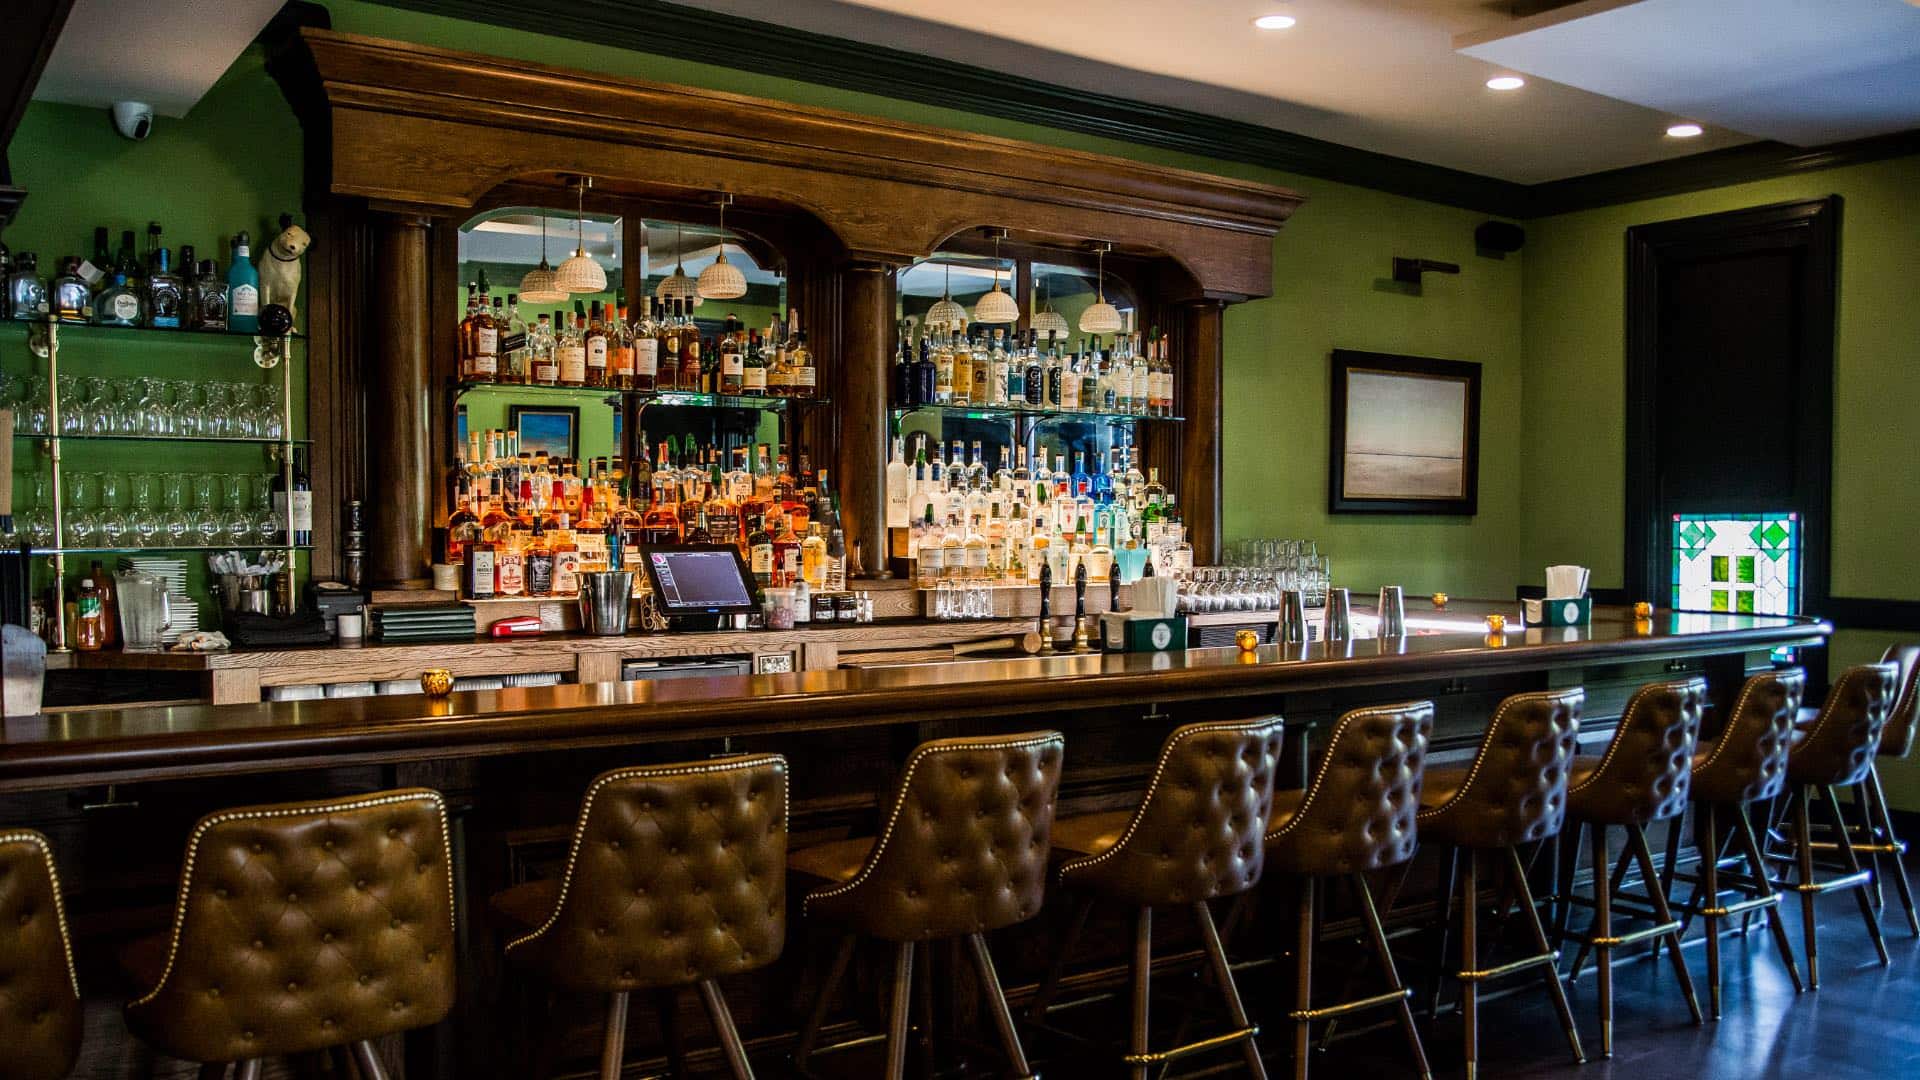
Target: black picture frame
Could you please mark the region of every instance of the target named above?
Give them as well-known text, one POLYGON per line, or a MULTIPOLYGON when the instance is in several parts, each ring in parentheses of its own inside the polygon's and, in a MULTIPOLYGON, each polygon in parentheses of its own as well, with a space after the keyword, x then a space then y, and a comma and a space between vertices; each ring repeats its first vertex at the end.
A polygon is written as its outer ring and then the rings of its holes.
POLYGON ((580 406, 510 404, 509 403, 508 426, 519 435, 519 446, 522 451, 533 452, 544 450, 551 456, 555 456, 555 433, 536 430, 531 437, 523 425, 527 418, 545 418, 564 419, 566 426, 565 453, 560 455, 572 460, 578 460, 580 429, 580 406))
MULTIPOLYGON (((1482 365, 1475 362, 1350 350, 1334 350, 1331 357, 1328 510, 1336 514, 1409 514, 1474 516, 1477 510, 1482 365), (1424 484, 1419 477, 1406 476, 1403 490, 1395 491, 1389 468, 1367 486, 1349 477, 1350 393, 1355 375, 1462 384, 1459 455, 1437 459, 1458 464, 1425 466, 1424 484), (1423 486, 1429 490, 1457 469, 1458 477, 1451 494, 1423 494, 1417 490, 1423 486)), ((1368 457, 1401 458, 1417 463, 1434 455, 1373 454, 1368 457)), ((1356 418, 1370 430, 1377 426, 1366 418, 1356 418)), ((1381 465, 1395 465, 1390 459, 1381 465)))

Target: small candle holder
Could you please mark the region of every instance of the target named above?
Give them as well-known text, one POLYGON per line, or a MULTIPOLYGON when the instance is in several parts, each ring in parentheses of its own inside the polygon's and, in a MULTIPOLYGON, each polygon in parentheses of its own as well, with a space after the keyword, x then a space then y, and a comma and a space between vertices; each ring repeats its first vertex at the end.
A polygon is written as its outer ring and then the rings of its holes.
POLYGON ((1506 619, 1503 613, 1491 613, 1486 618, 1486 626, 1489 636, 1503 635, 1506 627, 1506 619))
POLYGON ((1633 607, 1633 612, 1636 618, 1642 620, 1646 620, 1651 618, 1654 609, 1652 603, 1648 601, 1643 600, 1635 603, 1633 607))
POLYGON ((1236 644, 1243 654, 1256 652, 1260 644, 1259 635, 1257 631, 1250 629, 1242 629, 1236 632, 1235 639, 1236 644))
POLYGON ((1430 599, 1435 610, 1445 610, 1450 599, 1449 595, 1444 592, 1436 592, 1431 595, 1430 599))
POLYGON ((422 691, 430 697, 437 698, 444 698, 451 692, 454 682, 454 676, 450 670, 442 668, 434 668, 423 671, 419 680, 422 691))

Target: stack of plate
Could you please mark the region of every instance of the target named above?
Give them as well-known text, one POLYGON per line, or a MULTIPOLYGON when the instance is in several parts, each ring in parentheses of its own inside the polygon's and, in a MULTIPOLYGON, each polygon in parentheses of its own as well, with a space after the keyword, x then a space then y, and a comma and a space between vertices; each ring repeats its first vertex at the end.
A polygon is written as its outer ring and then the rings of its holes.
POLYGON ((198 603, 189 595, 186 587, 187 565, 185 559, 153 556, 131 556, 120 559, 119 569, 137 571, 164 579, 167 588, 170 620, 169 627, 160 634, 162 643, 168 645, 175 643, 182 635, 199 629, 198 603))
POLYGON ((396 606, 373 609, 375 631, 382 640, 393 642, 407 641, 416 642, 468 640, 477 634, 474 608, 463 604, 437 605, 396 606))

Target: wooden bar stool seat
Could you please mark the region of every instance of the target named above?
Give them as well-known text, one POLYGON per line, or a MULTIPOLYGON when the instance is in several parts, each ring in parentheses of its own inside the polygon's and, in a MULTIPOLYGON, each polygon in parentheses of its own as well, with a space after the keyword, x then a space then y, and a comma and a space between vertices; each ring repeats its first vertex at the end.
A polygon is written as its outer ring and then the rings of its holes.
MULTIPOLYGON (((1577 980, 1589 948, 1597 954, 1602 1057, 1613 1056, 1613 1000, 1612 969, 1615 950, 1656 937, 1666 943, 1693 1024, 1703 1020, 1680 946, 1681 924, 1674 916, 1644 832, 1648 824, 1677 818, 1685 812, 1706 689, 1705 679, 1695 678, 1644 685, 1630 700, 1603 756, 1576 759, 1571 770, 1568 799, 1576 841, 1580 825, 1586 825, 1592 840, 1593 919, 1585 935, 1572 935, 1582 943, 1569 978, 1577 980), (1650 910, 1642 914, 1651 925, 1626 933, 1615 933, 1616 896, 1631 862, 1639 862, 1650 910), (1622 828, 1627 839, 1616 871, 1609 854, 1608 829, 1622 828)), ((1569 896, 1578 858, 1563 859, 1561 895, 1569 896)))
POLYGON ((386 1073, 371 1040, 437 1023, 449 1013, 455 994, 455 938, 452 872, 444 803, 437 791, 404 789, 345 799, 259 806, 216 813, 199 820, 188 841, 171 931, 133 944, 122 958, 128 973, 148 989, 125 1007, 129 1028, 163 1054, 203 1065, 202 1076, 220 1075, 223 1063, 238 1063, 241 1078, 258 1078, 266 1059, 347 1046, 368 1080, 384 1080, 386 1073))
POLYGON ((917 955, 921 963, 922 1047, 930 1047, 931 942, 963 939, 1013 1074, 1032 1074, 987 947, 985 933, 1031 919, 1041 909, 1064 744, 1059 732, 1035 732, 1008 736, 934 740, 920 745, 909 755, 877 838, 842 841, 793 851, 788 867, 822 882, 803 898, 803 915, 841 928, 842 940, 795 1047, 795 1067, 804 1074, 836 990, 845 975, 860 936, 894 944, 885 1077, 896 1080, 904 1076, 917 955))
MULTIPOLYGON (((1586 1059, 1557 968, 1559 954, 1549 945, 1517 846, 1548 840, 1558 835, 1566 815, 1569 780, 1585 693, 1579 688, 1513 695, 1501 702, 1470 766, 1428 769, 1416 825, 1422 838, 1451 848, 1443 925, 1451 924, 1452 885, 1461 850, 1466 853, 1466 871, 1458 889, 1461 924, 1460 966, 1452 973, 1460 985, 1467 1080, 1478 1076, 1478 988, 1486 981, 1538 968, 1577 1063, 1586 1059), (1478 931, 1479 881, 1483 856, 1502 860, 1523 926, 1530 932, 1536 952, 1487 969, 1480 966, 1478 931)), ((1443 928, 1442 951, 1444 963, 1446 932, 1443 928)))
POLYGON ((33 829, 0 830, 0 1076, 8 1080, 57 1080, 68 1075, 78 1057, 83 1027, 79 987, 57 872, 46 837, 33 829))
MULTIPOLYGON (((508 963, 559 991, 606 996, 607 1014, 599 1075, 610 1080, 621 1073, 630 994, 657 991, 663 1016, 672 1016, 679 988, 696 987, 732 1072, 740 1080, 752 1077, 749 1061, 716 979, 765 967, 779 957, 784 946, 787 779, 785 759, 777 755, 748 755, 691 763, 632 767, 605 772, 590 784, 576 822, 564 876, 516 886, 491 898, 494 913, 523 931, 505 946, 508 963)), ((671 1054, 679 1052, 670 1030, 671 1054)))
POLYGON ((1258 883, 1265 858, 1263 835, 1271 813, 1274 777, 1281 750, 1283 723, 1277 716, 1240 721, 1190 724, 1176 729, 1166 738, 1144 797, 1136 809, 1064 819, 1055 825, 1055 846, 1068 856, 1056 869, 1059 885, 1078 894, 1079 904, 1030 1011, 1036 1022, 1047 1015, 1058 987, 1064 962, 1095 901, 1113 902, 1134 909, 1135 944, 1131 975, 1132 1007, 1130 1047, 1123 1060, 1129 1077, 1143 1080, 1153 1067, 1195 1054, 1239 1046, 1249 1075, 1266 1076, 1256 1041, 1258 1031, 1245 1012, 1208 902, 1241 894, 1258 883), (1154 908, 1190 909, 1200 930, 1203 948, 1233 1028, 1214 1036, 1157 1051, 1150 1049, 1149 1002, 1154 908))
POLYGON ((1299 879, 1296 1000, 1293 1012, 1295 1080, 1306 1080, 1309 1071, 1311 1024, 1368 1009, 1394 1007, 1420 1077, 1429 1080, 1431 1072, 1414 1020, 1407 987, 1401 982, 1366 874, 1407 864, 1416 850, 1416 822, 1434 713, 1433 703, 1424 701, 1355 710, 1343 715, 1334 728, 1308 787, 1277 795, 1265 839, 1269 871, 1299 879), (1345 878, 1351 884, 1387 988, 1382 994, 1314 1007, 1311 994, 1317 908, 1327 883, 1345 878))

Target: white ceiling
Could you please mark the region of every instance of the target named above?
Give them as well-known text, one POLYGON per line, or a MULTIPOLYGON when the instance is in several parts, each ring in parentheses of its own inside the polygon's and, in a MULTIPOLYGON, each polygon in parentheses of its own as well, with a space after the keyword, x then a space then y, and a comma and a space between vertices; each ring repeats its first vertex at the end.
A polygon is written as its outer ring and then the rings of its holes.
MULTIPOLYGON (((1535 75, 1519 92, 1486 90, 1485 80, 1512 69, 1455 50, 1455 38, 1514 24, 1510 0, 908 0, 679 0, 692 6, 935 56, 1069 87, 1173 106, 1507 180, 1532 184, 1746 143, 1772 129, 1757 121, 1773 107, 1761 105, 1724 126, 1708 121, 1703 137, 1681 140, 1664 136, 1670 122, 1702 116, 1628 99, 1618 84, 1598 93, 1535 75), (1255 15, 1285 13, 1298 20, 1290 30, 1263 33, 1250 24, 1255 15)), ((1735 9, 1784 4, 1804 9, 1810 18, 1846 21, 1859 5, 1890 5, 1897 15, 1920 16, 1898 0, 1689 0, 1689 6, 1735 9)), ((1756 22, 1739 41, 1760 56, 1794 29, 1756 22)), ((1688 67, 1696 61, 1677 47, 1688 43, 1668 33, 1664 62, 1688 67)), ((1821 107, 1842 114, 1852 106, 1835 101, 1821 107)))
POLYGON ((76 0, 35 92, 35 100, 104 107, 118 101, 144 101, 160 116, 183 118, 281 8, 285 0, 76 0))
POLYGON ((1909 0, 1694 0, 1587 0, 1455 43, 1465 54, 1608 96, 1798 146, 1811 146, 1920 128, 1920 13, 1909 0))

